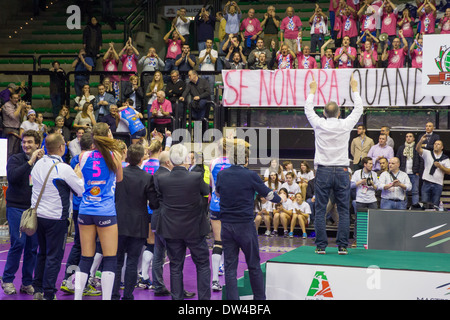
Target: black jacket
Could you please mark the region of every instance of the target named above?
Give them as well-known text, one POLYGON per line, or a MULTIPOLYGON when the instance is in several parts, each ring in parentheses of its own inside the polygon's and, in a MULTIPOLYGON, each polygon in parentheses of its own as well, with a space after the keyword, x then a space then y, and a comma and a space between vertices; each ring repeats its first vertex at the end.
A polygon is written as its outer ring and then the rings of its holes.
POLYGON ((123 180, 116 185, 116 208, 118 228, 119 235, 140 238, 147 238, 149 231, 149 216, 147 206, 147 201, 149 201, 149 205, 151 209, 157 209, 159 204, 153 180, 153 176, 136 166, 129 166, 123 169, 123 180))
POLYGON ((206 99, 210 100, 211 93, 210 90, 210 85, 208 80, 203 78, 199 77, 197 83, 193 83, 191 80, 186 86, 186 88, 182 95, 185 100, 189 93, 192 97, 199 96, 201 100, 202 99, 206 99))
MULTIPOLYGON (((421 173, 423 169, 423 160, 418 153, 414 147, 413 156, 413 165, 412 169, 414 174, 421 173)), ((401 144, 403 145, 400 145, 397 151, 396 157, 399 158, 400 162, 400 170, 406 172, 406 166, 407 158, 403 154, 405 148, 405 144, 401 144)))
POLYGON ((28 163, 28 159, 25 153, 21 152, 22 153, 15 154, 10 157, 7 162, 7 175, 8 187, 6 191, 6 206, 23 209, 28 209, 31 205, 32 187, 30 184, 30 176, 32 168, 28 163))
POLYGON ((122 91, 122 100, 129 99, 134 91, 136 95, 135 100, 135 109, 139 112, 143 113, 146 109, 142 107, 144 102, 144 96, 145 94, 143 88, 139 86, 135 92, 130 82, 126 82, 123 84, 122 91))
POLYGON ((206 216, 202 210, 202 196, 209 194, 209 186, 204 182, 201 174, 197 172, 189 172, 185 167, 177 166, 168 174, 158 175, 156 183, 161 194, 161 212, 158 225, 155 232, 166 239, 192 239, 204 236, 209 233, 209 225, 206 216))

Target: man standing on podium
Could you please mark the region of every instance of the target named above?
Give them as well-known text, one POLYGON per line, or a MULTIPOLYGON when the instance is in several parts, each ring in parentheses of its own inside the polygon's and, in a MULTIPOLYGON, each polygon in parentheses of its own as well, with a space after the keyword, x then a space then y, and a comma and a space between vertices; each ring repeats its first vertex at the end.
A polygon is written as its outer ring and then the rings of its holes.
POLYGON ((313 80, 310 84, 310 92, 306 100, 305 113, 314 131, 315 137, 315 153, 314 164, 316 169, 315 180, 315 215, 316 253, 325 255, 325 250, 328 244, 326 229, 326 209, 330 193, 333 192, 336 201, 339 217, 338 230, 336 240, 339 254, 348 254, 347 248, 349 237, 349 220, 350 182, 348 148, 351 131, 357 123, 363 112, 362 100, 358 91, 358 83, 351 75, 350 85, 354 96, 354 108, 350 115, 343 119, 339 119, 340 109, 336 102, 331 101, 326 104, 323 112, 324 118, 319 117, 314 110, 313 100, 317 89, 317 84, 313 75, 313 80))

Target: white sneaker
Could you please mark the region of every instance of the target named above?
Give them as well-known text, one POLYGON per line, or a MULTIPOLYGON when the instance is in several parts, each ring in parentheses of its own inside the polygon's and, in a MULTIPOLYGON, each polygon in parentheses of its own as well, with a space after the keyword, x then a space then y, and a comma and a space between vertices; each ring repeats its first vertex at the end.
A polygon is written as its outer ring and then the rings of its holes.
POLYGON ((8 295, 16 294, 17 292, 15 288, 13 283, 3 283, 2 286, 3 289, 5 294, 8 295))
POLYGON ((212 290, 215 291, 220 291, 222 290, 222 286, 220 285, 218 281, 213 281, 212 284, 212 290))

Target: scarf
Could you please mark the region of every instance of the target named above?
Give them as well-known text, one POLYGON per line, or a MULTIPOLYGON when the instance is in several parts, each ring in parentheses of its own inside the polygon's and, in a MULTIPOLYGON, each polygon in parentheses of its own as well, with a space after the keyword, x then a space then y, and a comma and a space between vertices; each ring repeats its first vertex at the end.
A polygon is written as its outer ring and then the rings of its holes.
POLYGON ((406 141, 405 143, 405 147, 403 153, 403 154, 408 160, 413 158, 413 155, 415 147, 415 142, 413 142, 409 144, 406 141))
POLYGON ((434 174, 437 168, 434 164, 434 162, 438 162, 443 161, 443 160, 448 159, 448 155, 447 157, 442 151, 440 158, 436 158, 436 157, 433 151, 431 151, 431 155, 432 155, 434 161, 430 169, 429 174, 432 175, 434 174))

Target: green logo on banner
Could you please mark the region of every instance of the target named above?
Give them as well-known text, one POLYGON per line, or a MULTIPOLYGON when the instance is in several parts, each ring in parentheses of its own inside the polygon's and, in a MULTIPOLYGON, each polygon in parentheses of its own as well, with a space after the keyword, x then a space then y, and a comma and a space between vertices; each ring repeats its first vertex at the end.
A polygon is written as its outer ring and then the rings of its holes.
POLYGON ((318 297, 329 298, 333 298, 333 296, 329 282, 326 275, 324 271, 317 271, 315 274, 306 297, 313 297, 320 298, 318 297))

